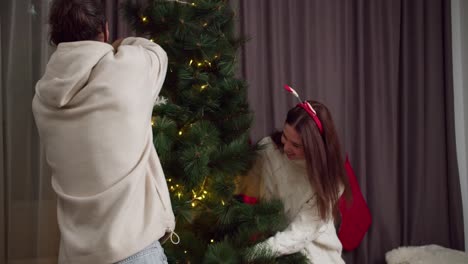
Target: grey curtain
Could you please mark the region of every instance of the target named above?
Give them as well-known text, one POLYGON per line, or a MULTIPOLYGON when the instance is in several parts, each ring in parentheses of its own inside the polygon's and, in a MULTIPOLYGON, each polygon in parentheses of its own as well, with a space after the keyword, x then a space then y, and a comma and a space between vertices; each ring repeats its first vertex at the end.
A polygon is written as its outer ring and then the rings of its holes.
POLYGON ((1 198, 0 215, 0 263, 22 264, 49 263, 56 263, 59 236, 56 221, 55 197, 50 185, 50 174, 48 169, 42 165, 44 157, 42 153, 31 110, 31 104, 35 84, 42 74, 51 51, 47 38, 47 20, 49 0, 1 0, 0 5, 0 33, 0 99, 1 119, 0 128, 0 194, 1 198))
POLYGON ((468 1, 460 0, 451 0, 452 28, 452 42, 454 90, 454 99, 455 123, 457 150, 457 158, 459 165, 460 182, 463 206, 465 235, 465 251, 468 252, 468 175, 467 171, 468 161, 468 85, 468 53, 465 47, 468 46, 468 15, 468 1))
POLYGON ((331 110, 338 127, 344 149, 348 154, 355 170, 362 190, 372 212, 373 224, 359 248, 345 254, 346 263, 384 263, 385 252, 399 246, 433 244, 458 249, 464 248, 461 198, 455 146, 451 58, 450 1, 438 0, 422 0, 400 1, 376 0, 325 1, 313 0, 238 0, 240 32, 250 37, 242 53, 242 75, 250 85, 249 92, 250 104, 256 114, 251 136, 256 140, 282 127, 287 110, 295 104, 295 99, 282 90, 282 84, 290 84, 305 98, 323 101, 331 110))
MULTIPOLYGON (((129 0, 100 0, 103 2, 106 12, 106 16, 108 20, 109 25, 110 37, 110 41, 112 42, 119 38, 123 38, 131 36, 135 36, 135 32, 131 29, 124 17, 121 9, 123 4, 129 0)), ((132 2, 137 3, 146 3, 148 0, 131 0, 132 2)))
POLYGON ((120 16, 119 8, 120 4, 124 2, 125 1, 119 0, 102 0, 106 10, 106 16, 108 20, 109 26, 110 40, 113 41, 122 36, 127 35, 128 30, 129 32, 128 25, 122 19, 121 14, 120 16))

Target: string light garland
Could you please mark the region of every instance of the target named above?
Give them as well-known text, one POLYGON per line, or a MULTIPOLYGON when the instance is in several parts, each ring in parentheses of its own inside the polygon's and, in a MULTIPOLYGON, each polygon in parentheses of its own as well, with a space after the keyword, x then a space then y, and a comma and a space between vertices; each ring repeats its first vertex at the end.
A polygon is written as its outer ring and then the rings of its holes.
MULTIPOLYGON (((194 59, 190 59, 190 61, 188 63, 189 66, 195 65, 199 68, 205 67, 207 66, 212 67, 212 63, 210 61, 206 60, 198 62, 194 61, 194 59)), ((215 56, 214 59, 215 60, 219 57, 217 56, 215 56)))
POLYGON ((184 1, 180 0, 166 0, 166 2, 176 2, 182 4, 196 6, 196 4, 192 2, 191 3, 189 2, 184 1))

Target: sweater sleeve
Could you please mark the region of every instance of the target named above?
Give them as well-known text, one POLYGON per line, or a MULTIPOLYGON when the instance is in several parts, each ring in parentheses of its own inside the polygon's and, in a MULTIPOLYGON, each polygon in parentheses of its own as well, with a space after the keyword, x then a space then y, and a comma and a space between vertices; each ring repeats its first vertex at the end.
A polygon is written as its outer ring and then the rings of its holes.
POLYGON ((158 96, 164 82, 166 74, 168 62, 168 58, 166 52, 157 44, 144 38, 136 37, 128 37, 122 41, 121 45, 126 45, 139 46, 143 48, 147 56, 149 63, 149 71, 150 79, 152 79, 153 86, 151 90, 152 94, 153 102, 155 102, 158 96))
POLYGON ((317 238, 320 233, 320 229, 324 224, 320 217, 314 197, 304 204, 299 212, 293 220, 285 230, 276 234, 258 245, 258 247, 265 247, 272 251, 278 256, 296 253, 302 250, 306 245, 317 238))

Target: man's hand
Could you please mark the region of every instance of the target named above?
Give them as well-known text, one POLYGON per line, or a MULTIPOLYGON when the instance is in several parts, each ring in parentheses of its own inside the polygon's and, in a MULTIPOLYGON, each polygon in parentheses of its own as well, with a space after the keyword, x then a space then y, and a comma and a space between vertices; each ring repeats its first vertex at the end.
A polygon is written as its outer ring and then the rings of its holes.
POLYGON ((114 47, 114 52, 117 52, 118 48, 121 44, 121 43, 123 40, 123 38, 121 38, 116 40, 112 43, 113 49, 114 47))

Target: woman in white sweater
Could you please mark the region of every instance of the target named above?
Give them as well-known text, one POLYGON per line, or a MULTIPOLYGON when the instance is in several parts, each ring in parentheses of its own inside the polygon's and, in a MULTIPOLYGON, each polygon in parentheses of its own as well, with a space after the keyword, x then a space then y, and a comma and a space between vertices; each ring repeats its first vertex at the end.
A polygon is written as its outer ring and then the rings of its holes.
POLYGON ((336 131, 329 110, 321 103, 312 101, 308 102, 304 101, 289 111, 286 120, 283 130, 263 139, 260 143, 263 147, 256 163, 250 172, 241 183, 241 189, 246 195, 255 196, 265 199, 280 198, 284 204, 285 213, 289 221, 289 227, 256 246, 256 248, 267 248, 279 256, 302 252, 311 263, 344 263, 341 257, 342 246, 337 236, 334 224, 334 216, 338 215, 337 210, 337 201, 343 192, 349 197, 348 181, 344 170, 340 147, 336 131))

